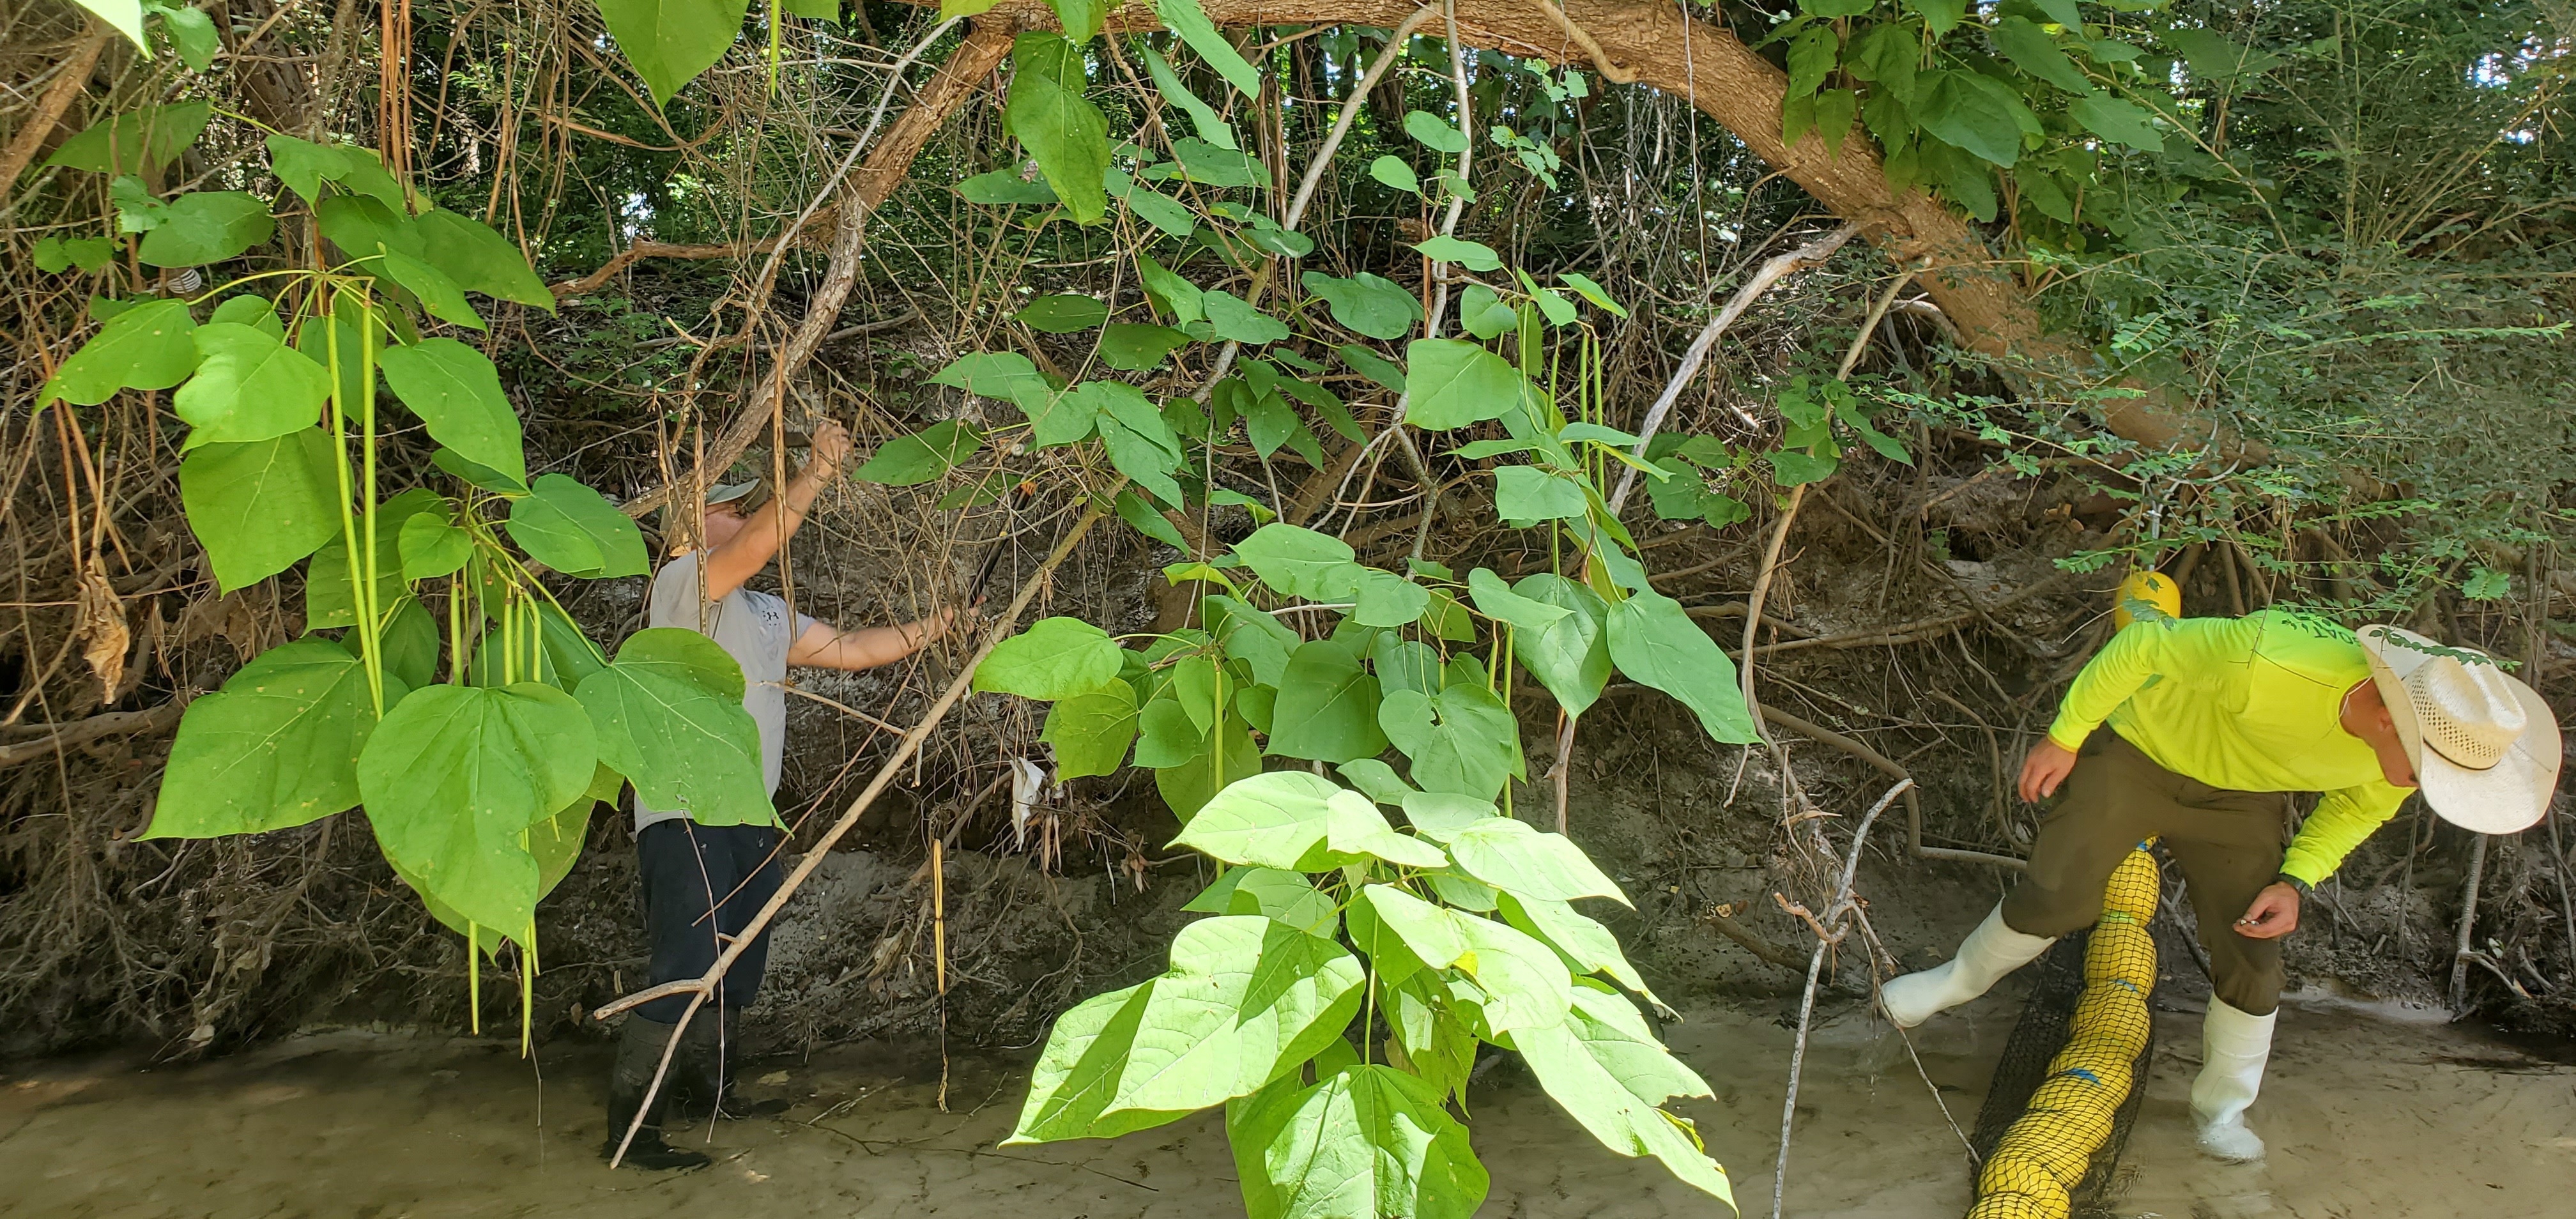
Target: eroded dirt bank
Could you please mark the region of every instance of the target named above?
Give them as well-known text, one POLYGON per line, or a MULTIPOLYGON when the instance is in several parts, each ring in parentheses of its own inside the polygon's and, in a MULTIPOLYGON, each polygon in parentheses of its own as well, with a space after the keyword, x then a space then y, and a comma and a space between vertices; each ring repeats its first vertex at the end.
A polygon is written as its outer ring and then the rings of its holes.
MULTIPOLYGON (((598 1048, 545 1046, 534 1067, 492 1042, 338 1033, 303 1036, 209 1064, 146 1071, 110 1058, 19 1066, 0 1078, 0 1213, 36 1216, 622 1216, 723 1213, 1212 1218, 1241 1208, 1219 1121, 1209 1115, 1111 1142, 999 1149, 1025 1085, 1020 1062, 997 1056, 953 1059, 949 1113, 938 1112, 936 1053, 859 1044, 757 1066, 769 1088, 800 1098, 786 1120, 729 1124, 683 1136, 717 1152, 712 1169, 660 1178, 601 1166, 598 1048)), ((2292 1008, 2256 1122, 2274 1149, 2262 1167, 2217 1167, 2191 1150, 2184 1104, 2197 1049, 2197 1012, 2168 1011, 2118 1213, 2125 1216, 2519 1217, 2566 1214, 2576 1183, 2576 1064, 2455 1026, 2400 1022, 2327 1004, 2292 1008)), ((1962 1148, 1898 1040, 1856 1008, 1821 1020, 1811 1050, 1790 1168, 1789 1213, 1803 1217, 1957 1215, 1970 1198, 1962 1148)), ((1494 1176, 1486 1217, 1724 1215, 1655 1168, 1605 1153, 1508 1068, 1478 1086, 1475 1143, 1494 1176)), ((1715 1098, 1684 1106, 1734 1177, 1747 1213, 1766 1213, 1790 1033, 1769 1009, 1705 1008, 1669 1031, 1675 1047, 1711 1081, 1715 1098)), ((1968 1124, 2019 1005, 2000 995, 1918 1033, 1923 1064, 1953 1116, 1968 1124)))

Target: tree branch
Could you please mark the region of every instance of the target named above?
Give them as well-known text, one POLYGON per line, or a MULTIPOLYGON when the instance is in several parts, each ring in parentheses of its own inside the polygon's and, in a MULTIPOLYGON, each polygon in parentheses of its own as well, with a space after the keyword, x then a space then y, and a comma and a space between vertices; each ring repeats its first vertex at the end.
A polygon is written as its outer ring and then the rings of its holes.
MULTIPOLYGON (((840 184, 844 199, 837 209, 827 271, 808 304, 806 316, 739 413, 707 448, 700 477, 731 467, 771 422, 767 405, 777 399, 784 382, 798 372, 832 331, 855 280, 867 220, 904 180, 914 156, 1008 56, 1017 28, 1009 15, 978 18, 972 31, 887 133, 884 142, 840 184)), ((639 517, 664 504, 670 489, 666 486, 636 497, 623 506, 627 515, 639 517)))
POLYGON ((69 57, 5 152, 0 152, 0 200, 6 200, 18 175, 27 167, 76 97, 84 91, 98 59, 116 32, 91 18, 92 33, 69 57))
POLYGON ((100 714, 65 724, 23 726, 21 730, 31 729, 45 733, 41 738, 0 746, 0 769, 42 758, 111 736, 155 732, 168 728, 176 722, 183 708, 178 703, 170 703, 143 710, 100 714))

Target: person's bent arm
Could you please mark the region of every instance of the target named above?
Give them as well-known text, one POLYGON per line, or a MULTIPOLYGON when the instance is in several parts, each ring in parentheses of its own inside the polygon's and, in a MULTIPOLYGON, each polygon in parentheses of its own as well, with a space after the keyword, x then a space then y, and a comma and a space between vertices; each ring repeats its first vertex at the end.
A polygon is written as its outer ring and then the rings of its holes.
POLYGON ((752 515, 734 536, 706 553, 703 563, 706 599, 719 600, 737 590, 770 562, 786 539, 800 527, 815 498, 836 476, 850 449, 847 431, 836 421, 825 420, 813 432, 808 460, 781 491, 752 515))
POLYGON ((2408 792, 2380 781, 2325 793, 2314 810, 2303 822, 2286 850, 2280 874, 2312 887, 2327 880, 2352 850, 2395 814, 2408 792))
POLYGON ((911 656, 942 635, 956 619, 956 611, 951 609, 929 618, 892 627, 876 627, 845 631, 820 621, 808 627, 792 645, 787 659, 790 665, 845 670, 864 670, 891 664, 911 656))

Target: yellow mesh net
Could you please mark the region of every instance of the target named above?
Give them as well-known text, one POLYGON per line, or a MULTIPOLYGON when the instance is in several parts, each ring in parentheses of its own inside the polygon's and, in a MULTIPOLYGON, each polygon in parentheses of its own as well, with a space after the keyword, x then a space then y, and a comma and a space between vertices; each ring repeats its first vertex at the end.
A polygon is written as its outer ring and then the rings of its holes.
POLYGON ((2156 952, 2149 928, 2161 890, 2158 868, 2143 842, 2116 870, 2106 890, 2103 913, 2081 946, 2081 984, 2052 993, 2043 981, 1998 1070, 1998 1091, 2014 1053, 2033 1037, 2054 1037, 2057 1019, 2062 1019, 2062 1045, 2048 1061, 2045 1075, 1988 1152, 1978 1178, 1978 1197, 1968 1219, 2066 1219, 2089 1179, 2108 1175, 2100 1155, 2133 1112, 2133 1082, 2152 1040, 2152 1018, 2146 1002, 2156 980, 2156 952), (2054 1013, 2045 1006, 2069 1001, 2072 1010, 2054 1013))

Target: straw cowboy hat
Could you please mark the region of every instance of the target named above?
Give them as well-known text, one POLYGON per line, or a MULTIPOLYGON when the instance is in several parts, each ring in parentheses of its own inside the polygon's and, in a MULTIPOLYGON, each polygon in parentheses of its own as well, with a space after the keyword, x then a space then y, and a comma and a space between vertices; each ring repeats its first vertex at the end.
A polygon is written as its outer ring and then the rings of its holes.
POLYGON ((2553 712, 2532 688, 2505 673, 2492 657, 2476 649, 2446 646, 2395 625, 2362 626, 2356 633, 2429 806, 2443 819, 2479 833, 2514 833, 2537 823, 2548 811, 2562 760, 2560 731, 2553 712))

